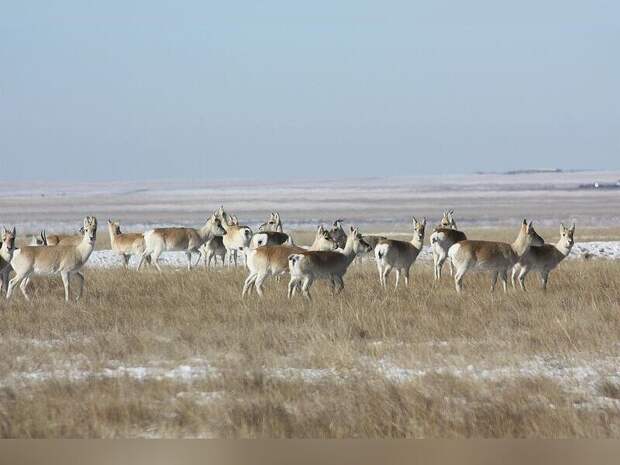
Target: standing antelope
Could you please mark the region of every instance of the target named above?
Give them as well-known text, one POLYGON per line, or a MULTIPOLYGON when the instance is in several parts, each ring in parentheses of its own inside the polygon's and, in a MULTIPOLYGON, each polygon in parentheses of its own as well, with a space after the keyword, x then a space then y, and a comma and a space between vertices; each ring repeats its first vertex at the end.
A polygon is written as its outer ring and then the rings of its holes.
POLYGON ((343 252, 331 251, 312 251, 291 254, 288 259, 291 278, 288 287, 288 297, 291 298, 294 294, 295 289, 300 285, 304 296, 311 300, 310 289, 313 282, 318 279, 329 280, 332 290, 339 293, 344 287, 343 277, 358 252, 369 252, 372 248, 364 239, 357 228, 351 227, 343 252))
POLYGON ((282 223, 279 212, 271 212, 268 220, 264 223, 259 226, 258 231, 263 232, 283 232, 283 228, 282 223))
POLYGON ((227 251, 224 245, 223 240, 223 236, 215 236, 211 239, 206 241, 204 245, 201 247, 200 252, 204 259, 204 264, 205 268, 211 266, 211 260, 214 260, 214 264, 217 265, 217 257, 220 257, 223 266, 225 262, 225 256, 227 251))
POLYGON ((532 222, 528 223, 524 218, 517 237, 512 244, 490 241, 466 240, 456 243, 450 247, 448 254, 456 270, 454 278, 457 292, 461 292, 463 276, 471 269, 488 270, 492 272, 492 284, 491 291, 494 290, 498 277, 501 279, 504 291, 507 292, 507 274, 532 245, 543 245, 545 241, 535 232, 532 222))
POLYGON ((540 274, 542 289, 546 291, 549 272, 558 266, 560 262, 568 256, 574 244, 574 239, 575 223, 568 229, 562 223, 560 226, 560 240, 555 244, 546 244, 539 246, 532 246, 522 255, 513 269, 512 276, 513 287, 515 284, 515 275, 518 271, 518 278, 521 289, 525 291, 525 278, 530 271, 536 271, 540 274))
MULTIPOLYGON (((119 254, 123 261, 125 267, 128 266, 131 255, 141 256, 145 250, 145 244, 144 235, 139 233, 122 233, 120 227, 120 221, 115 222, 109 219, 108 222, 108 228, 110 237, 111 249, 119 254)), ((150 256, 145 259, 150 263, 150 256)))
POLYGON ((7 292, 11 267, 10 263, 14 254, 15 248, 16 229, 14 228, 10 231, 5 228, 4 227, 1 236, 2 241, 0 247, 0 288, 5 292, 7 292))
POLYGON ((229 259, 228 261, 229 267, 233 262, 235 267, 237 266, 237 250, 246 250, 249 246, 253 235, 251 229, 246 226, 235 224, 229 220, 232 218, 224 210, 223 206, 221 206, 216 215, 221 219, 221 224, 226 232, 223 238, 223 243, 229 254, 229 259))
MULTIPOLYGON (((436 227, 430 238, 434 264, 434 280, 440 280, 442 268, 444 263, 448 257, 448 251, 452 245, 467 239, 466 235, 457 229, 456 223, 453 216, 454 210, 444 211, 440 226, 436 227)), ((452 263, 450 259, 449 263, 451 276, 454 272, 452 263)))
POLYGON ((204 226, 198 229, 185 227, 169 228, 159 228, 147 231, 142 235, 144 236, 145 248, 141 256, 138 266, 138 271, 148 256, 159 272, 162 271, 158 262, 161 253, 167 251, 184 251, 188 261, 188 270, 192 268, 191 257, 192 252, 199 252, 199 248, 206 242, 215 236, 225 234, 226 230, 222 226, 222 222, 214 212, 207 220, 204 226))
POLYGON ((95 217, 88 216, 84 220, 82 241, 76 245, 61 245, 50 247, 24 246, 14 252, 11 262, 11 265, 16 274, 10 281, 6 298, 10 299, 15 287, 19 285, 24 297, 29 300, 26 289, 32 275, 43 275, 60 274, 63 282, 65 293, 65 300, 68 301, 70 296, 70 280, 73 275, 79 277, 80 285, 76 300, 80 299, 83 291, 84 277, 80 270, 90 257, 95 245, 97 228, 97 221, 95 217))
POLYGON ((343 219, 337 219, 333 224, 333 226, 330 232, 332 238, 336 243, 339 248, 344 249, 347 239, 347 235, 345 231, 342 226, 343 219))
MULTIPOLYGON (((244 297, 254 284, 258 296, 263 296, 262 285, 265 279, 271 275, 276 276, 276 279, 289 271, 288 258, 292 253, 303 253, 309 251, 307 249, 293 245, 269 245, 256 248, 251 248, 247 254, 247 265, 249 270, 249 274, 245 281, 242 293, 244 297)), ((337 246, 326 229, 321 226, 318 229, 313 243, 309 250, 312 251, 319 251, 334 250, 337 246)))
POLYGON ((395 268, 396 274, 395 290, 399 284, 400 273, 403 273, 406 287, 409 283, 409 275, 410 269, 422 249, 425 234, 426 218, 420 223, 414 216, 413 221, 414 231, 412 240, 410 242, 398 240, 388 240, 380 241, 375 248, 375 254, 379 275, 380 283, 384 288, 387 287, 387 279, 391 270, 395 268))
POLYGON ((45 230, 41 230, 38 236, 36 235, 31 236, 31 239, 29 245, 34 246, 48 246, 47 238, 45 230))

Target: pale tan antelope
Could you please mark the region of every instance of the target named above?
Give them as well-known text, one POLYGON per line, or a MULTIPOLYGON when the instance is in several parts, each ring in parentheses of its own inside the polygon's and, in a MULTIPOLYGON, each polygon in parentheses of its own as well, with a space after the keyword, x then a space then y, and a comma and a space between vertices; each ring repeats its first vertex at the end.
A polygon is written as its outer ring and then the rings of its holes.
POLYGON ((283 227, 279 212, 271 212, 269 217, 267 221, 259 226, 258 231, 261 232, 283 232, 283 227))
POLYGON ((224 210, 223 206, 221 206, 217 213, 218 216, 221 220, 222 227, 225 229, 226 233, 223 238, 223 243, 226 248, 229 255, 228 265, 232 265, 237 266, 237 251, 248 249, 253 235, 252 230, 247 226, 232 223, 230 215, 224 210))
MULTIPOLYGON (((448 251, 450 247, 456 243, 467 239, 466 235, 462 232, 458 230, 454 218, 454 210, 444 211, 442 219, 439 226, 433 232, 430 237, 431 248, 433 256, 434 266, 434 280, 440 280, 443 265, 448 257, 448 251)), ((449 260, 450 272, 452 276, 454 272, 452 262, 449 260)))
POLYGON ((398 240, 389 240, 380 241, 375 248, 375 257, 377 264, 379 275, 380 283, 384 288, 387 287, 387 279, 391 270, 394 269, 396 273, 395 289, 398 287, 401 273, 403 274, 406 286, 408 286, 410 269, 422 249, 424 239, 426 223, 426 217, 421 223, 413 216, 413 223, 414 231, 412 240, 410 242, 398 240))
POLYGON ((60 274, 64 285, 65 295, 65 300, 68 301, 70 297, 70 278, 75 275, 79 278, 79 288, 76 301, 83 295, 84 277, 80 270, 88 260, 94 248, 97 230, 97 221, 95 217, 87 216, 84 221, 82 241, 77 245, 60 245, 52 247, 24 246, 14 252, 11 262, 11 266, 15 272, 15 276, 10 280, 6 298, 10 299, 15 287, 19 285, 24 297, 29 300, 26 289, 32 275, 45 275, 60 274))
POLYGON ((518 274, 518 279, 521 289, 525 291, 525 278, 530 271, 537 271, 540 275, 542 289, 546 290, 549 273, 558 266, 560 262, 568 256, 574 244, 574 238, 575 224, 568 228, 561 224, 560 227, 560 240, 555 244, 546 244, 539 246, 532 246, 522 255, 513 269, 512 276, 513 287, 515 284, 515 274, 518 274))
POLYGON ((199 248, 206 242, 215 236, 227 233, 221 221, 214 212, 207 220, 204 226, 198 229, 185 227, 159 228, 147 231, 143 234, 145 245, 145 249, 141 256, 138 266, 138 271, 148 256, 159 272, 162 271, 158 263, 161 253, 169 251, 184 251, 187 257, 188 263, 188 269, 191 269, 192 263, 191 258, 192 252, 199 252, 199 248))
MULTIPOLYGON (((45 235, 45 241, 47 246, 54 246, 58 245, 69 246, 77 246, 82 241, 83 237, 83 228, 80 228, 79 234, 75 235, 71 234, 61 234, 45 235)), ((46 233, 42 230, 42 234, 46 233)), ((41 245, 40 243, 36 245, 41 245)))
POLYGON ((448 254, 455 268, 455 286, 457 291, 461 293, 463 276, 471 269, 491 271, 492 275, 492 292, 499 276, 505 293, 507 289, 507 274, 532 245, 543 245, 544 241, 535 231, 531 222, 529 223, 524 219, 520 227, 518 235, 512 244, 490 241, 466 240, 456 243, 450 247, 448 254))
MULTIPOLYGON (((141 256, 145 250, 145 244, 144 235, 140 233, 121 233, 120 221, 113 221, 109 219, 108 222, 108 228, 110 239, 111 249, 117 253, 122 259, 125 267, 128 266, 131 255, 141 256)), ((146 259, 150 264, 150 255, 146 259)))
POLYGON ((329 233, 323 226, 319 226, 313 244, 307 249, 290 244, 291 245, 269 245, 256 248, 251 248, 247 253, 247 265, 249 270, 249 274, 245 281, 242 293, 243 297, 254 286, 259 296, 263 296, 262 285, 265 279, 272 275, 276 276, 276 279, 289 272, 288 259, 289 255, 296 253, 301 253, 309 251, 334 250, 337 246, 331 237, 329 233))
POLYGON ((301 253, 294 253, 289 256, 289 270, 291 277, 288 287, 288 298, 292 297, 296 289, 301 285, 302 294, 307 298, 311 300, 310 288, 315 280, 323 279, 329 281, 333 292, 340 292, 344 287, 343 277, 357 253, 370 251, 371 247, 364 239, 357 228, 351 227, 343 252, 331 251, 309 251, 301 253))
POLYGON ((2 239, 0 247, 0 288, 5 292, 7 292, 11 267, 10 263, 12 259, 15 249, 15 244, 16 232, 15 227, 10 231, 4 228, 0 237, 2 239))

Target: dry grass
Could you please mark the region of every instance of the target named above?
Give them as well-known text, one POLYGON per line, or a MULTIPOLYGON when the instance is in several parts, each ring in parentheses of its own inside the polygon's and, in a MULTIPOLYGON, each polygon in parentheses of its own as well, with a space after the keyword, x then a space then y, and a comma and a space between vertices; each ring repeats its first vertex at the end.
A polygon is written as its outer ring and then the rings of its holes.
POLYGON ((315 301, 286 300, 286 281, 268 280, 266 298, 240 300, 244 270, 145 272, 117 270, 86 270, 86 295, 81 303, 63 303, 60 279, 33 279, 34 302, 28 305, 18 294, 10 304, 0 302, 0 437, 115 437, 138 436, 206 437, 620 437, 620 413, 614 364, 607 372, 603 360, 618 360, 620 343, 620 264, 604 261, 565 262, 551 275, 549 291, 543 294, 532 281, 529 293, 490 294, 488 275, 467 275, 465 294, 457 296, 449 279, 434 287, 430 265, 415 264, 411 288, 385 293, 380 289, 373 265, 354 265, 345 278, 346 290, 334 299, 322 282, 313 286, 315 301), (515 370, 534 359, 553 368, 557 364, 597 367, 600 372, 591 388, 564 378, 515 370), (121 365, 154 374, 143 378, 117 371, 121 365), (200 368, 198 377, 182 377, 182 367, 200 368), (398 369, 408 370, 420 376, 397 376, 398 369), (491 376, 474 375, 485 370, 499 374, 491 376))

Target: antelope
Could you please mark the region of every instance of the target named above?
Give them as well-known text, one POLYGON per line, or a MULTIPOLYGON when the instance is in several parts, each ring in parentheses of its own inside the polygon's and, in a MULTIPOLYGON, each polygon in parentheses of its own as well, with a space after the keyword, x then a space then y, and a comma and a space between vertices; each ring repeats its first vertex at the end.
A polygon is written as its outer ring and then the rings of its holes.
POLYGON ((279 213, 277 212, 271 212, 268 220, 264 223, 259 226, 258 231, 261 232, 283 232, 283 228, 279 213))
POLYGON ((142 254, 137 269, 139 270, 148 256, 159 272, 162 271, 158 262, 161 253, 167 251, 184 251, 188 261, 188 270, 191 270, 192 263, 191 258, 192 252, 199 252, 199 248, 206 242, 216 236, 226 234, 226 230, 222 225, 221 221, 214 212, 207 220, 204 226, 198 229, 183 227, 159 228, 147 231, 143 234, 145 246, 144 252, 142 254))
POLYGON ((258 296, 263 297, 262 285, 265 279, 273 274, 277 279, 289 271, 288 258, 292 253, 304 253, 309 251, 318 251, 333 250, 337 247, 329 233, 323 226, 319 226, 313 243, 309 250, 292 244, 288 245, 268 245, 249 249, 247 256, 247 265, 249 270, 249 274, 245 281, 242 293, 242 298, 254 285, 258 296))
POLYGON ((205 244, 201 247, 200 251, 203 256, 204 260, 204 267, 211 267, 211 260, 214 260, 215 265, 217 265, 217 257, 220 257, 223 266, 225 262, 226 248, 223 242, 223 236, 214 236, 213 238, 205 242, 205 244))
POLYGON ((560 226, 560 240, 555 244, 546 244, 539 246, 531 246, 521 257, 513 269, 512 276, 513 287, 515 284, 515 276, 517 272, 521 289, 525 292, 525 278, 530 271, 537 271, 540 275, 542 289, 546 291, 549 272, 558 266, 560 262, 568 256, 574 244, 574 239, 575 223, 568 229, 562 223, 560 226))
POLYGON ((0 247, 0 288, 5 292, 7 292, 9 280, 9 275, 12 268, 11 267, 10 263, 14 254, 15 248, 16 229, 14 228, 10 231, 5 228, 4 227, 1 236, 2 241, 0 247))
POLYGON ((52 247, 25 246, 15 251, 11 261, 11 265, 16 274, 10 281, 6 297, 9 300, 15 288, 18 284, 26 300, 30 300, 26 289, 32 275, 43 275, 60 274, 63 282, 65 294, 65 301, 69 301, 70 295, 70 280, 73 275, 78 277, 80 283, 76 301, 80 299, 84 285, 84 277, 80 270, 88 260, 95 246, 97 227, 97 221, 95 217, 88 216, 84 219, 82 241, 76 245, 59 245, 52 247))
POLYGON ((347 235, 345 231, 342 226, 343 219, 337 219, 333 224, 333 226, 330 232, 332 238, 340 249, 344 249, 347 239, 347 235))
POLYGON ((41 230, 38 236, 35 235, 31 236, 31 239, 29 245, 34 246, 48 246, 47 238, 45 230, 41 230))
POLYGON ((83 228, 80 228, 79 234, 77 235, 58 234, 54 235, 47 235, 43 230, 41 234, 45 234, 45 238, 46 245, 51 246, 61 245, 72 246, 76 246, 82 241, 83 237, 83 228))
MULTIPOLYGON (((456 223, 453 216, 454 212, 453 210, 443 212, 443 217, 439 225, 430 236, 431 248, 433 256, 434 266, 434 278, 436 281, 441 279, 441 273, 443 265, 448 257, 448 251, 451 246, 456 243, 467 239, 466 235, 457 229, 456 223)), ((449 261, 451 275, 454 274, 452 262, 449 261)))
POLYGON ((388 240, 380 241, 375 248, 375 254, 379 275, 380 283, 384 288, 387 287, 387 279, 391 270, 395 268, 396 274, 395 290, 398 288, 401 273, 404 275, 405 285, 408 286, 410 269, 422 249, 424 239, 426 223, 426 218, 424 217, 421 223, 413 216, 413 223, 414 231, 412 240, 410 242, 398 240, 388 240))
POLYGON ((248 248, 253 235, 251 230, 249 227, 231 223, 231 216, 229 215, 224 210, 222 205, 216 214, 221 220, 221 224, 226 233, 223 238, 223 243, 229 254, 229 258, 228 262, 229 266, 234 262, 234 266, 237 267, 237 251, 248 248))
POLYGON ((448 254, 456 270, 454 277, 456 290, 460 293, 462 289, 462 281, 465 274, 471 269, 488 270, 492 272, 492 282, 491 291, 494 291, 498 276, 502 282, 504 292, 507 292, 507 274, 532 245, 539 246, 544 244, 543 240, 534 230, 532 222, 528 223, 525 218, 522 223, 517 237, 512 244, 490 241, 466 240, 458 242, 450 247, 448 254))
POLYGON ((357 253, 370 251, 371 247, 363 238, 358 228, 351 227, 343 252, 331 251, 311 251, 300 253, 293 253, 288 257, 289 271, 291 276, 288 287, 288 297, 290 298, 294 295, 295 289, 301 285, 301 289, 304 296, 311 300, 310 288, 313 282, 318 279, 324 279, 329 281, 333 292, 338 293, 344 289, 343 277, 357 253))
MULTIPOLYGON (((120 221, 113 221, 109 219, 108 222, 108 229, 110 237, 111 249, 116 252, 122 259, 125 267, 128 266, 131 255, 141 256, 145 250, 145 240, 143 234, 137 233, 122 233, 120 227, 120 221)), ((145 259, 150 263, 150 256, 145 259)))

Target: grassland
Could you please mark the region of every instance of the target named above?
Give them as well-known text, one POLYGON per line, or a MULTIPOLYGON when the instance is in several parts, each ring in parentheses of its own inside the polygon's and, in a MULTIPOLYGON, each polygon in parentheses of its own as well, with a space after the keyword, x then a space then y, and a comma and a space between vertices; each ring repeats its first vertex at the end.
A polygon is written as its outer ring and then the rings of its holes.
POLYGON ((415 264, 411 288, 385 292, 379 286, 374 266, 354 264, 345 278, 346 290, 334 298, 322 282, 315 285, 313 302, 285 299, 286 281, 268 280, 266 298, 241 300, 240 291, 245 274, 243 270, 140 272, 129 270, 86 270, 86 293, 82 302, 65 304, 59 278, 32 279, 33 303, 26 303, 18 294, 11 303, 0 302, 0 437, 620 437, 620 263, 612 261, 566 261, 551 276, 549 290, 543 294, 532 279, 529 292, 490 293, 488 275, 467 275, 464 295, 457 296, 449 279, 435 286, 429 263, 415 264))

